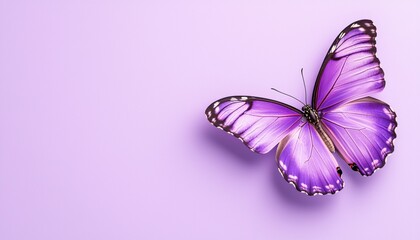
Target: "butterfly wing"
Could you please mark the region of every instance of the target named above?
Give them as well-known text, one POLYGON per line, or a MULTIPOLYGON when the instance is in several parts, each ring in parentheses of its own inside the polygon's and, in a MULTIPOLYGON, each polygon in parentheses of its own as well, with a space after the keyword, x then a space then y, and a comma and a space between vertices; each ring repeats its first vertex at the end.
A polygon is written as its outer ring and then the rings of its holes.
POLYGON ((384 166, 386 156, 393 151, 393 140, 395 139, 396 115, 387 104, 368 96, 383 89, 385 85, 384 74, 375 55, 376 51, 375 43, 376 29, 371 20, 361 20, 347 26, 339 35, 333 43, 322 66, 315 85, 312 102, 313 105, 320 115, 322 124, 337 148, 340 154, 353 170, 357 170, 363 175, 370 175, 378 168, 384 166))
POLYGON ((334 193, 342 189, 344 184, 341 178, 341 171, 336 160, 325 144, 312 124, 304 122, 284 139, 279 145, 277 150, 276 157, 280 172, 286 180, 294 185, 299 191, 307 193, 309 195, 334 193))
POLYGON ((268 99, 249 96, 233 96, 221 99, 209 105, 205 112, 208 120, 215 126, 233 135, 239 139, 253 151, 260 153, 267 153, 273 148, 287 135, 298 126, 301 121, 302 115, 299 110, 283 103, 268 99))
POLYGON ((276 157, 280 172, 286 180, 294 184, 297 189, 310 195, 319 194, 335 193, 343 188, 343 180, 340 178, 341 172, 335 159, 323 142, 321 138, 312 125, 306 122, 301 112, 297 109, 283 103, 267 99, 255 97, 249 97, 235 96, 221 99, 211 104, 206 110, 206 115, 209 121, 215 126, 222 129, 238 138, 252 150, 259 153, 267 153, 280 142, 277 150, 276 157))
POLYGON ((375 92, 381 91, 385 85, 383 70, 379 67, 379 59, 375 56, 376 50, 375 44, 376 28, 371 20, 361 20, 351 24, 340 33, 333 43, 323 63, 315 84, 312 100, 312 106, 318 110, 322 109, 325 110, 345 102, 361 98, 366 97, 375 92))
POLYGON ((396 136, 395 129, 397 125, 396 120, 396 114, 391 109, 389 105, 381 101, 371 97, 359 99, 342 105, 324 113, 322 119, 325 129, 333 140, 339 152, 347 163, 351 166, 353 170, 359 171, 363 175, 371 175, 376 169, 384 166, 387 155, 393 152, 394 148, 393 141, 396 136))

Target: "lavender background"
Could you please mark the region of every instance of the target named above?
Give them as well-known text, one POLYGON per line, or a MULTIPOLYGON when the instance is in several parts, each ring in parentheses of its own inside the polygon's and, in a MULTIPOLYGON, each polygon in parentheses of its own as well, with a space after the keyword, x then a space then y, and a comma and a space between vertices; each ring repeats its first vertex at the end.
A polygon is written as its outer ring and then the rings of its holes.
POLYGON ((256 1, 17 1, 0 1, 0 239, 326 239, 378 239, 383 238, 420 239, 420 208, 418 143, 420 115, 417 110, 419 83, 420 28, 419 1, 409 1, 393 4, 382 1, 325 1, 321 3, 265 0, 256 1), (252 153, 238 141, 207 123, 203 112, 208 104, 221 97, 237 94, 254 95, 276 99, 300 106, 295 102, 268 89, 273 86, 303 99, 304 94, 299 71, 303 66, 308 85, 311 89, 325 54, 336 35, 351 22, 363 18, 371 18, 378 28, 377 48, 387 82, 385 91, 375 96, 391 104, 398 115, 396 150, 389 158, 386 167, 367 179, 343 166, 345 189, 334 196, 309 197, 294 190, 277 172, 273 151, 266 155, 252 153))

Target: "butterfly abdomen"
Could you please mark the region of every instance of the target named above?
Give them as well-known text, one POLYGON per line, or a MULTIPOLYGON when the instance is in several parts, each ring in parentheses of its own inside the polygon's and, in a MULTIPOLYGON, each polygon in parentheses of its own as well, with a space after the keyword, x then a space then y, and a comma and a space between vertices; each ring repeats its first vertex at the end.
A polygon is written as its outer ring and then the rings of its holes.
POLYGON ((321 138, 324 142, 332 154, 333 153, 335 152, 335 148, 333 143, 332 141, 326 133, 322 127, 322 126, 319 122, 315 124, 314 123, 315 128, 321 137, 321 138))

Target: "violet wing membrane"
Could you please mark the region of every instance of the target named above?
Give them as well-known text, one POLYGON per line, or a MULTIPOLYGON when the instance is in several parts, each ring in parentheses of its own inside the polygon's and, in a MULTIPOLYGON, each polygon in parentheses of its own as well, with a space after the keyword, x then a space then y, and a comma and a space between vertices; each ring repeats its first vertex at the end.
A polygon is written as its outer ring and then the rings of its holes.
POLYGON ((312 102, 313 106, 319 113, 322 125, 338 150, 339 155, 344 159, 353 170, 358 171, 363 175, 369 176, 377 169, 384 166, 387 155, 394 151, 393 141, 396 137, 395 129, 397 125, 395 112, 391 111, 390 105, 369 96, 372 94, 383 90, 385 86, 384 73, 376 56, 376 28, 371 20, 361 20, 351 24, 342 31, 333 43, 325 59, 315 84, 312 102))
POLYGON ((299 110, 286 104, 268 99, 250 96, 234 96, 221 99, 211 104, 206 110, 207 117, 211 124, 233 135, 243 142, 250 149, 255 152, 263 154, 267 153, 277 145, 282 139, 293 131, 300 124, 302 116, 299 110))
POLYGON ((384 166, 387 155, 394 151, 393 140, 395 139, 396 115, 387 104, 370 96, 370 94, 381 91, 385 87, 384 74, 377 59, 375 43, 376 29, 371 20, 360 20, 351 24, 340 33, 331 46, 323 63, 315 84, 312 99, 312 106, 306 105, 302 107, 302 111, 286 104, 268 99, 249 96, 235 96, 223 98, 209 105, 205 112, 207 118, 210 123, 236 137, 253 151, 264 154, 268 152, 278 144, 276 156, 279 171, 288 182, 294 185, 296 189, 309 195, 326 194, 333 194, 342 189, 344 184, 341 176, 342 172, 333 154, 336 150, 352 169, 358 171, 363 175, 369 176, 378 168, 384 166))

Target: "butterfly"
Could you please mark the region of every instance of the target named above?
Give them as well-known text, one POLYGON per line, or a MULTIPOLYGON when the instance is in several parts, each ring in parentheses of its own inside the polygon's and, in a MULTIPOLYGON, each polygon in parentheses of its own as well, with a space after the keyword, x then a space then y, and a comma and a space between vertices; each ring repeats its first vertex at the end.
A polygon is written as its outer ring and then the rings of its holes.
POLYGON ((209 105, 205 111, 206 117, 211 124, 236 137, 254 152, 265 154, 277 145, 276 160, 280 174, 299 191, 311 195, 334 194, 343 188, 342 172, 333 153, 337 153, 351 168, 364 176, 369 176, 385 165, 387 156, 394 151, 393 141, 396 137, 395 129, 397 125, 396 114, 388 104, 370 96, 371 94, 381 91, 385 86, 384 73, 380 66, 380 62, 376 55, 375 39, 377 35, 375 26, 371 20, 359 20, 346 27, 336 38, 329 49, 318 74, 313 91, 311 105, 302 103, 303 107, 299 109, 284 103, 269 99, 251 96, 233 96, 220 99, 209 105))

